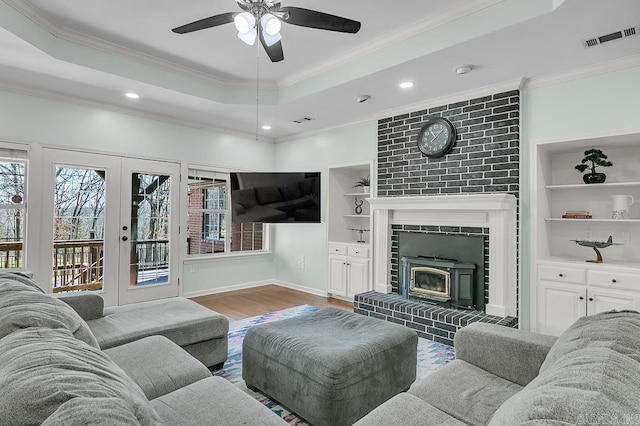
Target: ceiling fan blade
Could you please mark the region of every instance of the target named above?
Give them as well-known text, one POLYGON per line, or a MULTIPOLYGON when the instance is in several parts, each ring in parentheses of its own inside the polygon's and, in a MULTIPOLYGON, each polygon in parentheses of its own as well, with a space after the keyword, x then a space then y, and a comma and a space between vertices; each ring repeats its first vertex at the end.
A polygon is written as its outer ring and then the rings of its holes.
POLYGON ((206 18, 187 24, 172 29, 173 33, 183 34, 192 32, 230 23, 234 21, 234 16, 237 14, 233 12, 229 12, 206 18))
POLYGON ((286 12, 283 21, 290 24, 300 26, 325 30, 340 32, 351 33, 355 34, 360 30, 361 26, 360 22, 345 18, 308 9, 293 7, 281 7, 277 12, 286 12))
POLYGON ((279 62, 284 60, 284 55, 281 40, 268 47, 262 35, 262 31, 259 31, 259 35, 260 41, 266 52, 272 62, 279 62))

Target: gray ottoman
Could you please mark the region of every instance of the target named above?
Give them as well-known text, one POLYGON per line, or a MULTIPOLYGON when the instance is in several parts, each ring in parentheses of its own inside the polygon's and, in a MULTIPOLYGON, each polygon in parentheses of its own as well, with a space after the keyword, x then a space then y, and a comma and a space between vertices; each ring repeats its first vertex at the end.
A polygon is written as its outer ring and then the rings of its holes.
POLYGON ((389 398, 409 388, 416 378, 417 350, 417 333, 400 325, 333 308, 325 308, 309 315, 253 326, 247 332, 243 342, 243 378, 250 389, 258 390, 272 398, 315 426, 329 425, 334 426, 352 424, 389 398))

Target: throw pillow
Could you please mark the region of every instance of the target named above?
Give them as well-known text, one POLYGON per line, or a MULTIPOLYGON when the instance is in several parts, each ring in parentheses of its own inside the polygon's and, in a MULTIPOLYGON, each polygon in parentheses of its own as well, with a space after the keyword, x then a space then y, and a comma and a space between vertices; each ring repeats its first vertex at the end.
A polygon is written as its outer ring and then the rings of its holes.
POLYGON ((10 279, 0 279, 0 338, 19 330, 31 327, 39 327, 55 329, 65 329, 71 332, 77 338, 98 349, 98 343, 85 321, 67 304, 49 295, 40 292, 32 287, 10 279))

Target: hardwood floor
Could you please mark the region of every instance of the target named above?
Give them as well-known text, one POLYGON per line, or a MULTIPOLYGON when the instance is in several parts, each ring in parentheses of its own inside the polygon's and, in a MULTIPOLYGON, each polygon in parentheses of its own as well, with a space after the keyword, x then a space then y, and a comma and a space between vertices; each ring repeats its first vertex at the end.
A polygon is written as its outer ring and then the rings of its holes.
POLYGON ((192 300, 210 309, 227 316, 234 321, 305 304, 321 307, 335 307, 353 312, 353 303, 333 298, 322 297, 299 291, 275 285, 268 285, 259 287, 209 295, 192 298, 192 300))

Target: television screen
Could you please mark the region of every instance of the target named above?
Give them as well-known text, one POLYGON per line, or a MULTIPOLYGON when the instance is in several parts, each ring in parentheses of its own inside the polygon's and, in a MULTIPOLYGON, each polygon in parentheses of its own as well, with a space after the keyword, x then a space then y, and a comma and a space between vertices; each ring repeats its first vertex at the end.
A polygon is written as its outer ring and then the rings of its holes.
POLYGON ((320 172, 240 172, 231 174, 232 223, 321 223, 320 210, 320 182, 321 176, 320 172))

